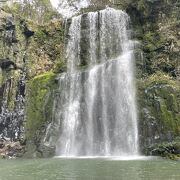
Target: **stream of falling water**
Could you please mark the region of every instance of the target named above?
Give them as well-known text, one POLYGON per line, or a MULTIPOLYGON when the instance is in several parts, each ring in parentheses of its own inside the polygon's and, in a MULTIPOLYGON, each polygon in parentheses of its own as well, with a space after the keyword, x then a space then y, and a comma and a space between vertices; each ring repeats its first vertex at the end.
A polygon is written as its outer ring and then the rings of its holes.
POLYGON ((69 39, 67 45, 66 55, 68 71, 59 77, 59 88, 60 94, 56 98, 54 104, 54 121, 59 127, 59 137, 56 146, 56 155, 68 157, 77 156, 134 156, 138 155, 138 135, 137 118, 135 94, 134 75, 134 58, 133 54, 134 44, 130 39, 129 18, 124 11, 107 8, 98 12, 93 12, 75 17, 73 17, 68 33, 69 39))

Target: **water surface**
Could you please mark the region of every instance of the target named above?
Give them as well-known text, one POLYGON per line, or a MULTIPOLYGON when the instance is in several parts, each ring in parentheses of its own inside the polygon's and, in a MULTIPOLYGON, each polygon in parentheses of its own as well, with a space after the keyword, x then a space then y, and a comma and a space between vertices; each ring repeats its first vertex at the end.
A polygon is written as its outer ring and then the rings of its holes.
POLYGON ((0 160, 0 180, 180 180, 180 161, 172 161, 159 159, 149 160, 130 160, 106 159, 55 159, 45 159, 23 160, 0 160))

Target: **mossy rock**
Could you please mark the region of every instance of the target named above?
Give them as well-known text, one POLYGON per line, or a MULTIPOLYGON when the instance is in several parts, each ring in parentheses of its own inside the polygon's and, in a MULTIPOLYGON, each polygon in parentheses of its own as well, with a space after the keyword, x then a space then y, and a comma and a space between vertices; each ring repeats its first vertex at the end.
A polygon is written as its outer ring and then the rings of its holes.
POLYGON ((29 21, 31 29, 34 31, 34 35, 29 44, 28 54, 29 60, 27 64, 28 68, 28 78, 31 78, 37 75, 42 74, 46 72, 48 72, 52 70, 55 72, 62 72, 66 70, 65 65, 66 67, 64 60, 64 53, 63 55, 64 49, 64 27, 61 20, 55 20, 46 24, 40 25, 34 23, 29 21))
POLYGON ((55 62, 53 70, 55 73, 61 73, 66 71, 67 69, 67 64, 62 60, 56 60, 56 64, 55 62))
POLYGON ((147 148, 146 155, 161 156, 169 159, 176 160, 180 160, 180 141, 178 137, 175 141, 169 142, 165 142, 157 144, 154 144, 147 148))
POLYGON ((138 86, 138 93, 139 115, 140 118, 139 125, 140 141, 143 148, 152 144, 157 143, 163 142, 165 141, 170 142, 180 135, 180 113, 179 115, 180 109, 180 82, 165 74, 161 72, 159 72, 143 80, 139 80, 137 84, 138 86))
POLYGON ((30 140, 36 140, 41 137, 38 137, 42 132, 45 128, 47 123, 51 121, 51 116, 53 105, 53 91, 56 89, 57 85, 55 79, 56 75, 53 72, 49 72, 35 77, 31 80, 29 81, 27 89, 28 89, 27 95, 26 118, 26 125, 25 123, 26 131, 26 138, 30 140))

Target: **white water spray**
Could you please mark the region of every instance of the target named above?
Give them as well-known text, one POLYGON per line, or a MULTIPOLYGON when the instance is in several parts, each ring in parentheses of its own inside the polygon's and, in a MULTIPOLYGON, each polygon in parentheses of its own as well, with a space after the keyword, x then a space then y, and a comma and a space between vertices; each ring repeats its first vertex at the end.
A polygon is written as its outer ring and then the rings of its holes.
POLYGON ((130 39, 128 26, 129 24, 129 17, 125 12, 109 8, 101 11, 78 16, 73 18, 68 32, 69 40, 67 46, 66 55, 68 68, 68 72, 60 76, 59 81, 59 87, 60 93, 55 100, 54 111, 54 121, 59 127, 59 138, 56 147, 56 155, 64 157, 81 156, 138 156, 138 138, 137 117, 135 97, 134 74, 134 61, 133 52, 134 44, 130 39))

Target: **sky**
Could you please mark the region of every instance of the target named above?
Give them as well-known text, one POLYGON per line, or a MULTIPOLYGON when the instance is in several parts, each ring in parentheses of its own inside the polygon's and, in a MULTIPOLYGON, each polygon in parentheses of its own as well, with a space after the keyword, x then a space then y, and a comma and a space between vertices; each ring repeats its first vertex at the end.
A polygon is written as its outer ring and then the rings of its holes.
MULTIPOLYGON (((90 4, 90 0, 73 0, 73 7, 72 5, 69 5, 69 1, 72 1, 72 0, 50 0, 51 3, 53 7, 57 9, 60 14, 65 18, 69 18, 76 14, 77 13, 78 13, 81 8, 85 8, 86 7, 90 4)), ((14 0, 16 1, 23 2, 23 0, 14 0)))
POLYGON ((50 0, 53 7, 57 8, 58 6, 59 0, 50 0))
POLYGON ((56 8, 63 17, 66 18, 72 17, 74 15, 82 8, 87 7, 89 4, 89 0, 78 0, 74 2, 74 6, 70 6, 68 3, 69 0, 50 0, 53 7, 56 8), (59 8, 58 6, 59 4, 59 8))

